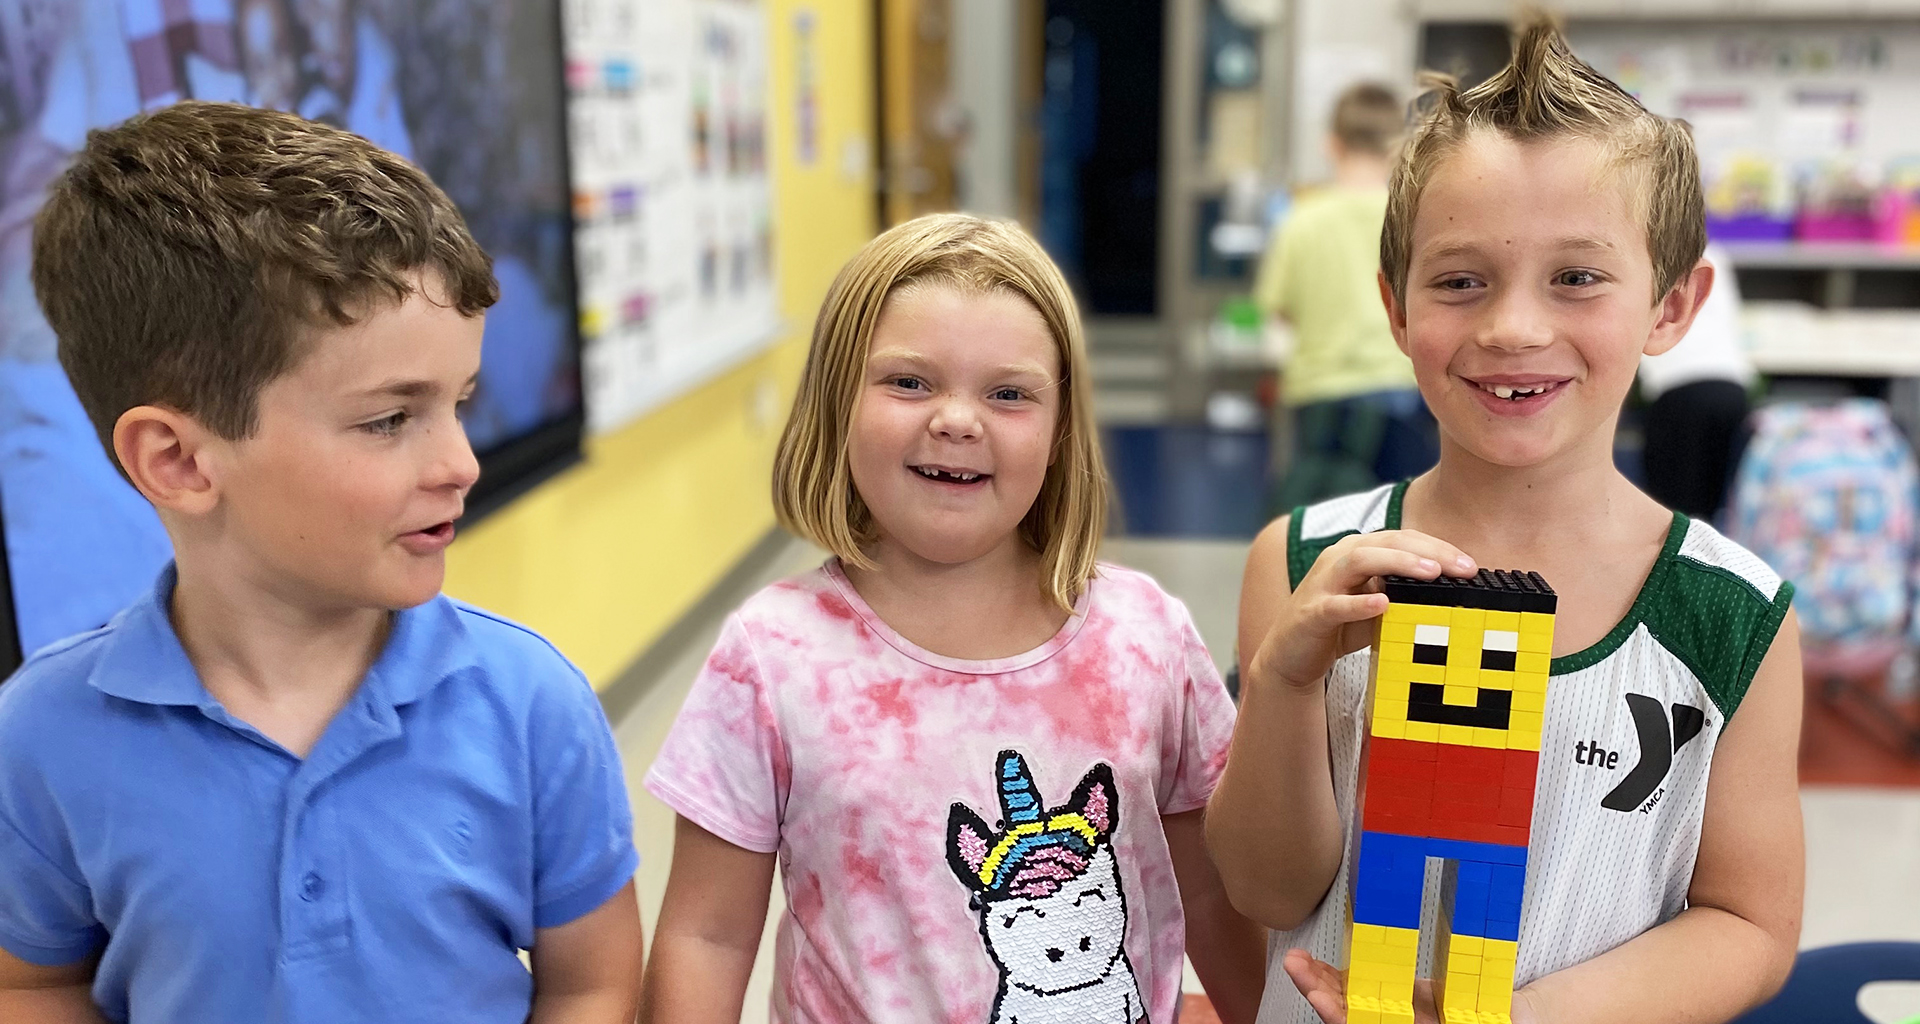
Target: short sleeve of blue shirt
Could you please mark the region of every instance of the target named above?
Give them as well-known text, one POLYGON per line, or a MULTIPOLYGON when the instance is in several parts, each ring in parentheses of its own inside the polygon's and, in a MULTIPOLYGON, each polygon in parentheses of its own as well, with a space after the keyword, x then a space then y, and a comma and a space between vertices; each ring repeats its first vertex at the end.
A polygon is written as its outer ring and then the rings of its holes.
POLYGON ((632 838, 633 826, 622 767, 611 732, 595 692, 577 670, 571 678, 543 688, 530 717, 535 837, 534 922, 537 929, 566 924, 601 906, 630 880, 639 862, 632 838))
POLYGON ((81 961, 99 949, 107 937, 92 915, 90 894, 54 830, 33 829, 40 837, 33 838, 8 814, 8 805, 20 805, 22 795, 13 784, 22 777, 0 761, 0 783, 9 791, 0 795, 0 880, 0 947, 19 959, 39 966, 58 966, 81 961))

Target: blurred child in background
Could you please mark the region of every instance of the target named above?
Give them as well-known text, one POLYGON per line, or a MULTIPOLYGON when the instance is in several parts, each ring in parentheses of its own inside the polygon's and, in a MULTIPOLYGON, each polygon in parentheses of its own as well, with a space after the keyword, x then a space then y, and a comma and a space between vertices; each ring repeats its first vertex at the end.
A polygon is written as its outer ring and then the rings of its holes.
POLYGON ((1402 104, 1386 86, 1364 82, 1344 90, 1334 106, 1329 144, 1335 167, 1332 183, 1302 198, 1278 229, 1259 270, 1254 299, 1264 312, 1287 320, 1296 340, 1286 367, 1282 398, 1290 417, 1291 457, 1272 505, 1279 510, 1405 478, 1430 468, 1438 455, 1434 423, 1416 387, 1412 365, 1395 344, 1376 284, 1389 174, 1406 125, 1402 104))

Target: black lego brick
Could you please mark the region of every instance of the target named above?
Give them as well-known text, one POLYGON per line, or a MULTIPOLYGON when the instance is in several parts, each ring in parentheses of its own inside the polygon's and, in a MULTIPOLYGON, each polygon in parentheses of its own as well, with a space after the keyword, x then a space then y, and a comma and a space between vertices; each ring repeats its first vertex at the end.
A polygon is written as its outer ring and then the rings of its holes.
POLYGON ((1384 578, 1384 591, 1392 602, 1440 606, 1473 608, 1495 611, 1553 614, 1557 606, 1557 596, 1549 584, 1536 572, 1482 568, 1473 578, 1441 577, 1431 581, 1392 576, 1384 578))

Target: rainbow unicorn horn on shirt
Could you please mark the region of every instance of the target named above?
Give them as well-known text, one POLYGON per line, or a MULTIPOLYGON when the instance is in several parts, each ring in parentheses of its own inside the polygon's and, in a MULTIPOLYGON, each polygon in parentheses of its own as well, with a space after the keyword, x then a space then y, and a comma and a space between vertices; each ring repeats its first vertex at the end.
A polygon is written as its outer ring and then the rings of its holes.
POLYGON ((1128 914, 1112 840, 1119 826, 1119 801, 1111 766, 1099 762, 1085 774, 1066 804, 1048 810, 1023 756, 1009 749, 998 754, 995 779, 1002 820, 996 830, 963 802, 951 805, 947 833, 947 861, 968 891, 987 952, 1001 974, 991 1024, 1068 1021, 1078 1024, 1138 1024, 1148 1016, 1124 946, 1128 914))

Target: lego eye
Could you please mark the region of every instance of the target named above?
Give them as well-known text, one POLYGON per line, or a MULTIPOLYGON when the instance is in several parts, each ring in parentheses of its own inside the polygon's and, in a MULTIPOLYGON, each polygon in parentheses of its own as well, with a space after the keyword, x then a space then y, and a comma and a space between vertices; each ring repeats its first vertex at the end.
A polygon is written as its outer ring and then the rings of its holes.
POLYGON ((1515 670, 1518 641, 1518 632, 1501 630, 1488 630, 1485 634, 1482 647, 1481 669, 1486 670, 1511 671, 1515 670))
POLYGON ((1413 662, 1417 664, 1446 665, 1450 630, 1448 626, 1420 624, 1415 626, 1413 662))

